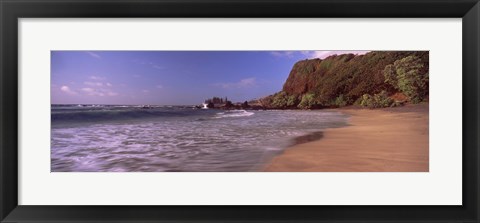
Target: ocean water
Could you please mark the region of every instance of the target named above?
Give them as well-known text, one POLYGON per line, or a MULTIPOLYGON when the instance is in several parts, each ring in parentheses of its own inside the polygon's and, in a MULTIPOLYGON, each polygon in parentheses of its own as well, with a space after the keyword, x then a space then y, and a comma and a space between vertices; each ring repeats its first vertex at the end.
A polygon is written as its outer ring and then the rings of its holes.
POLYGON ((261 171, 266 163, 289 146, 320 137, 322 129, 346 126, 348 116, 338 112, 317 110, 311 111, 289 110, 234 110, 194 109, 189 106, 159 106, 146 109, 139 106, 73 105, 52 105, 51 114, 51 172, 147 172, 178 171, 186 172, 209 171, 221 172, 226 171, 242 172, 247 171, 261 171))

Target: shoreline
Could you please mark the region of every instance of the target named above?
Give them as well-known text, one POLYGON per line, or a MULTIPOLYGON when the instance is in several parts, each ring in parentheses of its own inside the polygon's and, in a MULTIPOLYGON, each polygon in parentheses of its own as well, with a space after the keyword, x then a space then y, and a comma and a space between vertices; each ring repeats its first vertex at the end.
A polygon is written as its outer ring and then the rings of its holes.
POLYGON ((422 104, 402 106, 402 107, 378 109, 362 109, 351 107, 331 110, 341 112, 350 115, 349 126, 328 129, 321 131, 321 137, 312 141, 293 145, 272 159, 265 167, 263 171, 272 172, 429 172, 429 131, 428 127, 429 117, 429 107, 427 102, 422 104))

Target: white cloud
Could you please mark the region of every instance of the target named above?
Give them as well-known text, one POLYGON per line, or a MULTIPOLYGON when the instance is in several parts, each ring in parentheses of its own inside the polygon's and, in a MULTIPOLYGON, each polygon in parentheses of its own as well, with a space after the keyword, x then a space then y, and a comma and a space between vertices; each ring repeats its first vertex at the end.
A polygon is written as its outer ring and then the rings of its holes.
POLYGON ((146 89, 142 90, 143 93, 149 93, 149 90, 144 90, 146 89))
POLYGON ((307 59, 311 59, 318 58, 323 59, 329 56, 334 55, 349 54, 349 53, 361 55, 369 52, 371 51, 337 51, 334 50, 330 51, 275 51, 269 52, 272 56, 282 58, 280 57, 292 58, 296 55, 298 55, 303 54, 307 59))
POLYGON ((306 56, 309 59, 318 58, 323 59, 330 56, 334 55, 349 54, 351 53, 352 54, 362 55, 367 53, 371 51, 302 51, 302 54, 306 56))
POLYGON ((156 88, 161 89, 164 87, 161 85, 157 85, 156 88))
POLYGON ((104 89, 100 88, 101 89, 96 89, 88 87, 86 88, 85 88, 80 89, 88 95, 91 96, 101 96, 99 97, 108 96, 116 96, 119 94, 115 92, 108 89, 104 89))
POLYGON ((102 82, 84 82, 85 85, 90 86, 96 86, 100 87, 104 85, 103 84, 102 82))
POLYGON ((254 86, 256 83, 256 79, 254 78, 248 78, 246 79, 242 79, 238 84, 239 87, 247 87, 254 86))
POLYGON ((96 91, 92 88, 82 88, 81 90, 89 93, 94 92, 96 91))
POLYGON ((92 57, 96 59, 100 59, 103 58, 99 55, 95 53, 88 51, 84 52, 86 53, 92 57))
POLYGON ((73 95, 77 95, 78 93, 73 90, 72 90, 67 86, 63 85, 65 86, 61 86, 60 90, 68 94, 73 95))
POLYGON ((106 86, 111 87, 112 85, 112 84, 108 82, 107 81, 106 86))
POLYGON ((162 70, 160 69, 165 69, 165 67, 161 66, 156 63, 148 61, 144 61, 136 59, 131 61, 133 62, 133 63, 141 65, 150 66, 152 68, 162 70))
POLYGON ((108 91, 107 94, 109 96, 117 96, 118 94, 118 93, 110 91, 108 91))
POLYGON ((90 76, 89 79, 93 80, 97 80, 97 81, 101 80, 105 80, 106 78, 105 77, 95 76, 90 76))
POLYGON ((216 83, 212 85, 223 88, 248 88, 253 87, 257 85, 256 78, 252 77, 253 78, 249 78, 243 79, 237 82, 223 83, 216 83))
POLYGON ((270 54, 276 57, 286 57, 290 58, 293 57, 293 56, 295 52, 293 51, 274 51, 270 52, 270 54))

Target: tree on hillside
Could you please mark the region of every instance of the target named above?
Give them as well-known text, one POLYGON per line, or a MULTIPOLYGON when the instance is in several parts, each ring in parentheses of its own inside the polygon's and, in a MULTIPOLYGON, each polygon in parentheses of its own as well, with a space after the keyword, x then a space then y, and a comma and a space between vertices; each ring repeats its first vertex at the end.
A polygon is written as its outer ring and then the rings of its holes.
POLYGON ((250 106, 248 103, 248 101, 244 101, 241 107, 244 108, 249 108, 250 106))
POLYGON ((273 99, 273 95, 269 95, 269 96, 262 98, 259 99, 259 103, 260 103, 262 107, 267 108, 271 108, 272 106, 273 99))
POLYGON ((286 108, 287 106, 287 94, 283 91, 276 93, 273 98, 272 105, 275 108, 286 108))
POLYGON ((428 90, 428 73, 422 73, 423 64, 420 58, 412 55, 396 61, 395 60, 394 64, 387 65, 383 71, 385 78, 385 83, 389 83, 395 88, 399 90, 407 96, 409 97, 411 102, 416 103, 420 102, 426 97, 428 90))
POLYGON ((315 95, 312 93, 308 93, 304 95, 303 96, 301 101, 298 105, 298 108, 305 109, 309 109, 315 107, 313 106, 317 106, 317 103, 315 99, 315 95))
POLYGON ((291 95, 287 96, 287 99, 286 106, 290 108, 291 107, 296 107, 299 102, 298 97, 294 95, 291 95))
POLYGON ((226 99, 225 107, 228 108, 234 107, 233 103, 230 101, 229 101, 226 99))

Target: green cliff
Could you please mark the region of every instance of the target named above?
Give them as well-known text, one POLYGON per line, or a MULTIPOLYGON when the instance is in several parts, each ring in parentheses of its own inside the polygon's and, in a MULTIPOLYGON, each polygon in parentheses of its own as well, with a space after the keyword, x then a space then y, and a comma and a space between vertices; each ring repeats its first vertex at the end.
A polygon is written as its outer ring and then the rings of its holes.
POLYGON ((261 99, 259 103, 268 108, 313 108, 340 107, 348 105, 357 104, 369 107, 381 107, 394 106, 406 103, 417 103, 428 99, 428 83, 429 55, 428 51, 374 51, 363 55, 344 54, 331 56, 324 59, 314 59, 298 61, 293 67, 283 87, 282 91, 261 99))

